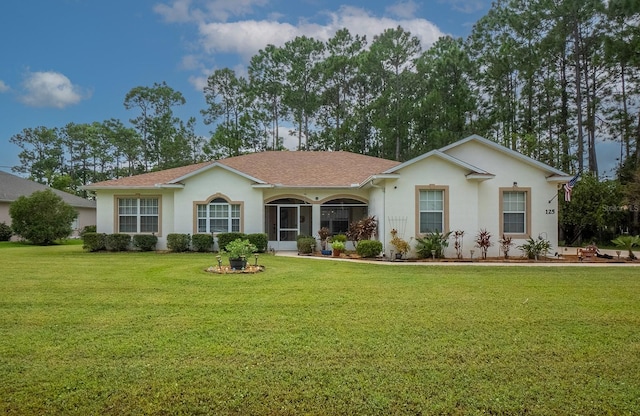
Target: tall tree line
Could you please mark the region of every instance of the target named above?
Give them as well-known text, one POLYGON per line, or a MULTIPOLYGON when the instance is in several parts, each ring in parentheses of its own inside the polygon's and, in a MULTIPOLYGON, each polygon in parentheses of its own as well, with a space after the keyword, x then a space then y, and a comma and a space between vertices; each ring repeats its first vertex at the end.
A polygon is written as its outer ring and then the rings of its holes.
POLYGON ((53 129, 42 127, 27 129, 10 139, 23 149, 19 171, 48 184, 68 176, 72 187, 100 180, 263 150, 283 150, 285 137, 293 139, 298 150, 344 150, 402 161, 476 133, 563 170, 599 173, 597 143, 607 139, 620 145, 620 160, 631 173, 640 165, 640 2, 631 0, 500 0, 478 21, 467 39, 442 37, 426 50, 417 38, 401 27, 391 28, 370 39, 341 29, 325 43, 302 35, 280 47, 269 45, 252 57, 245 77, 226 67, 212 72, 203 91, 207 106, 200 112, 211 133, 206 140, 194 134, 195 117, 185 122, 175 116, 174 109, 184 104, 184 96, 164 83, 134 88, 126 95, 123 105, 133 113, 129 128, 117 120, 53 129))

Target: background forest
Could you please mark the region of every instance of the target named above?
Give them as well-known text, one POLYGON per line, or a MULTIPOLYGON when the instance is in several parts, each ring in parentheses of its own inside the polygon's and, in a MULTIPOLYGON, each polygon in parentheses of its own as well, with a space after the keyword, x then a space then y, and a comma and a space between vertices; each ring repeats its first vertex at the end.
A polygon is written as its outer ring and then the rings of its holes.
POLYGON ((391 28, 370 39, 343 28, 326 42, 300 36, 280 47, 269 45, 253 56, 245 74, 224 67, 212 73, 203 92, 206 104, 199 115, 210 128, 210 138, 195 134, 196 116, 181 120, 173 111, 186 102, 182 94, 163 82, 131 88, 123 103, 133 116, 127 123, 116 119, 55 127, 29 127, 9 140, 21 148, 20 165, 12 169, 35 181, 84 196, 81 186, 94 182, 257 151, 282 150, 294 138, 296 150, 342 150, 403 161, 476 133, 566 172, 581 175, 571 203, 560 202, 560 221, 564 237, 570 242, 595 238, 604 241, 621 232, 638 232, 640 145, 640 0, 508 0, 495 2, 489 12, 476 23, 468 39, 443 37, 425 51, 417 38, 401 27, 391 28), (601 180, 596 142, 615 141, 620 150, 615 180, 601 180))

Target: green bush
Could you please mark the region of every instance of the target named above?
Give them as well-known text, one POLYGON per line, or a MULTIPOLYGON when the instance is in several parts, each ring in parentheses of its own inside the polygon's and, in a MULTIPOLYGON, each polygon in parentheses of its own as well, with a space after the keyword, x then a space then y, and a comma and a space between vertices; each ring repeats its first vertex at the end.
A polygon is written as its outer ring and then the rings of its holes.
POLYGON ((142 234, 138 234, 133 236, 133 246, 137 248, 141 251, 150 251, 155 250, 158 239, 156 235, 142 234))
POLYGON ((89 226, 85 226, 79 233, 80 238, 83 238, 86 233, 93 233, 97 232, 97 226, 95 225, 87 225, 89 226))
POLYGON ((0 223, 0 241, 8 241, 10 240, 13 233, 11 227, 4 222, 0 223))
POLYGON ((214 242, 213 236, 210 234, 194 234, 191 239, 192 243, 193 250, 199 252, 205 252, 212 251, 214 242))
POLYGON ((297 239, 297 248, 299 253, 304 254, 312 254, 315 249, 316 243, 316 239, 312 237, 303 237, 297 239))
POLYGON ((21 196, 11 203, 9 211, 12 221, 12 229, 15 234, 19 235, 37 245, 51 245, 55 240, 68 237, 73 231, 71 225, 73 221, 78 215, 77 211, 51 190, 46 190, 33 192, 29 197, 21 196))
POLYGON ((448 241, 451 231, 446 233, 440 233, 436 231, 435 232, 429 233, 423 237, 416 237, 416 245, 415 250, 419 258, 431 258, 434 254, 431 253, 434 252, 436 258, 443 258, 446 247, 448 247, 448 241))
POLYGON ((347 241, 347 236, 344 234, 338 234, 336 235, 331 237, 331 242, 337 242, 346 243, 347 241))
POLYGON ((247 239, 256 247, 258 252, 263 253, 267 251, 268 245, 268 238, 267 234, 263 233, 256 233, 254 234, 248 234, 247 239))
POLYGON ((83 243, 83 249, 93 252, 104 250, 106 249, 106 234, 102 233, 91 232, 87 232, 82 235, 83 243))
POLYGON ((182 252, 189 251, 190 247, 191 239, 191 235, 187 234, 172 233, 167 235, 167 245, 168 249, 174 252, 182 252))
POLYGON ((131 235, 122 233, 115 233, 113 234, 108 234, 106 237, 106 249, 109 251, 128 251, 131 241, 131 235))
POLYGON ((226 233, 221 233, 217 234, 218 249, 222 252, 226 246, 233 241, 240 239, 245 239, 247 238, 246 234, 237 232, 230 232, 226 233))
POLYGON ((382 242, 375 240, 360 240, 356 248, 356 253, 360 256, 365 258, 369 258, 378 256, 382 251, 383 247, 382 242))

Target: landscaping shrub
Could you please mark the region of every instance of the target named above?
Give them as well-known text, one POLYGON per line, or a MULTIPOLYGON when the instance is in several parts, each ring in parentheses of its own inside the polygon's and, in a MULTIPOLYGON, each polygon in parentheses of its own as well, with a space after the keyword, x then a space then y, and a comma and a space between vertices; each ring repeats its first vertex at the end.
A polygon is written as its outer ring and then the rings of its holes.
POLYGON ((338 234, 331 237, 331 242, 339 242, 346 243, 347 241, 347 236, 344 234, 338 234))
POLYGON ((83 249, 93 252, 104 250, 106 249, 106 234, 102 233, 91 232, 87 232, 82 235, 83 243, 83 249))
POLYGON ((224 250, 224 249, 229 243, 238 239, 246 239, 246 234, 238 232, 231 232, 227 233, 221 233, 217 234, 218 247, 220 251, 224 250))
POLYGON ((137 248, 141 251, 150 251, 155 250, 158 239, 157 236, 153 235, 143 234, 133 235, 133 246, 137 248))
POLYGON ((11 203, 9 211, 12 221, 12 229, 15 234, 19 235, 37 245, 51 245, 55 240, 68 237, 73 231, 71 226, 72 222, 78 215, 77 211, 51 190, 33 192, 29 197, 21 196, 11 203))
POLYGON ((85 226, 79 233, 80 238, 84 238, 84 235, 87 233, 93 233, 97 232, 97 226, 95 225, 87 225, 89 226, 85 226))
POLYGON ((106 237, 106 249, 109 251, 128 251, 131 241, 131 235, 122 233, 115 233, 113 234, 108 234, 106 237))
POLYGON ((303 237, 297 239, 297 248, 299 253, 304 254, 312 254, 315 249, 316 243, 316 239, 313 237, 303 237))
POLYGON ((444 251, 448 245, 448 241, 451 231, 446 233, 440 233, 436 231, 436 232, 429 233, 423 237, 416 237, 416 243, 415 251, 420 258, 430 258, 433 256, 432 251, 434 252, 436 258, 444 258, 444 251))
POLYGON ((168 249, 174 252, 184 252, 190 250, 191 236, 188 234, 171 233, 167 235, 167 245, 168 249))
POLYGON ((267 251, 268 245, 268 238, 267 234, 263 233, 256 233, 254 234, 248 234, 247 239, 256 247, 258 252, 263 253, 267 251))
POLYGON ((191 239, 193 251, 202 252, 212 251, 214 242, 213 236, 210 234, 194 234, 191 239))
POLYGON ((3 222, 1 223, 0 224, 0 241, 9 241, 13 233, 11 227, 4 222, 3 222))
POLYGON ((375 240, 360 240, 356 248, 356 253, 362 257, 366 258, 370 258, 378 256, 382 251, 383 247, 382 242, 375 240))

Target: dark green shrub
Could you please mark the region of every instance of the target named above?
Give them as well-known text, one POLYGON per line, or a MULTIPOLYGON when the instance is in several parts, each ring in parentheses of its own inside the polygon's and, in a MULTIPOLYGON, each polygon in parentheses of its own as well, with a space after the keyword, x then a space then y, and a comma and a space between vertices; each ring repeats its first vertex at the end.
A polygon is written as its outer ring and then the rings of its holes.
POLYGON ((258 252, 263 253, 267 251, 268 245, 268 238, 267 234, 263 233, 256 233, 254 234, 249 234, 248 233, 247 238, 252 244, 256 246, 258 252))
POLYGON ((356 248, 356 253, 362 257, 367 258, 375 257, 379 255, 382 251, 383 247, 382 242, 375 240, 360 240, 356 248))
POLYGON ((230 243, 238 239, 246 239, 246 234, 237 232, 231 232, 227 233, 221 233, 217 234, 218 247, 221 252, 226 247, 230 243))
POLYGON ((86 233, 93 233, 97 232, 97 226, 95 225, 87 225, 89 226, 85 226, 79 233, 80 238, 83 238, 86 233))
POLYGON ((48 245, 59 239, 68 237, 73 231, 71 225, 73 221, 78 215, 77 211, 51 190, 33 192, 29 197, 21 196, 11 203, 9 211, 12 221, 12 231, 36 245, 48 245))
POLYGON ((316 243, 316 239, 312 237, 303 237, 297 239, 297 248, 299 253, 304 254, 312 254, 315 249, 316 243))
POLYGON ((137 248, 141 251, 150 251, 155 250, 158 239, 156 235, 142 234, 137 234, 133 236, 133 246, 137 248))
POLYGON ((168 249, 174 252, 182 252, 189 251, 190 247, 191 239, 191 235, 187 234, 172 233, 167 235, 167 245, 168 249))
POLYGON ((128 251, 131 241, 131 235, 122 233, 115 233, 113 234, 108 234, 106 237, 106 249, 109 251, 128 251))
POLYGON ((213 236, 210 234, 194 234, 191 239, 192 243, 192 247, 194 251, 201 252, 205 252, 212 251, 214 242, 213 236))
POLYGON ((0 241, 8 241, 10 240, 13 233, 11 227, 4 222, 0 223, 0 241))
POLYGON ((93 252, 104 250, 106 249, 106 234, 102 233, 91 232, 87 232, 82 235, 83 243, 83 249, 93 252))

